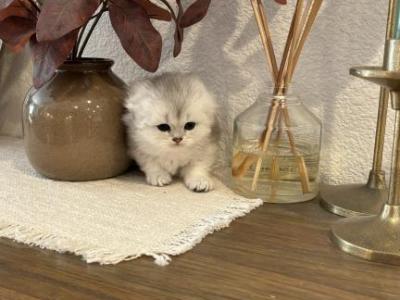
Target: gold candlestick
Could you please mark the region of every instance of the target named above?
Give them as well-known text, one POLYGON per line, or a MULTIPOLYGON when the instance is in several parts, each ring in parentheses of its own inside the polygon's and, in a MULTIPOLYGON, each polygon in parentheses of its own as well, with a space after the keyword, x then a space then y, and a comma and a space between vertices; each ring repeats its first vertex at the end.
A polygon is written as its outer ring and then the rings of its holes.
MULTIPOLYGON (((388 91, 383 87, 381 87, 377 122, 374 153, 373 164, 366 184, 354 184, 331 186, 323 186, 321 189, 321 205, 326 209, 331 212, 344 217, 363 215, 375 215, 379 213, 385 201, 387 194, 385 178, 385 174, 382 168, 383 150, 384 144, 389 95, 388 91)), ((397 0, 390 0, 386 36, 387 41, 394 35, 396 23, 397 0)), ((387 59, 386 53, 384 60, 385 62, 387 59)))
MULTIPOLYGON (((386 87, 390 90, 392 106, 396 113, 395 130, 393 149, 392 166, 389 195, 379 215, 375 216, 354 217, 342 220, 332 226, 332 241, 338 245, 342 250, 350 254, 370 260, 392 264, 400 265, 400 71, 387 70, 377 67, 360 67, 351 69, 351 74, 386 87)), ((400 53, 400 41, 396 40, 391 45, 400 53)), ((396 65, 400 64, 397 60, 396 65)))

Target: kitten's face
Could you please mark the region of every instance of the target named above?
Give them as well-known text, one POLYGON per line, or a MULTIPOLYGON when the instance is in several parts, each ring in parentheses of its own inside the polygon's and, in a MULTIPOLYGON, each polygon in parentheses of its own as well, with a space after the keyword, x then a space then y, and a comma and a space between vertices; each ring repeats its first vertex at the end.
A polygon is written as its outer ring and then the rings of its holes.
POLYGON ((151 117, 154 120, 148 124, 147 128, 144 129, 150 139, 157 140, 157 144, 168 147, 176 148, 179 147, 189 147, 199 143, 209 135, 211 131, 211 125, 201 112, 197 113, 183 111, 180 115, 175 111, 171 111, 162 115, 158 115, 157 112, 151 117))
MULTIPOLYGON (((154 106, 142 120, 142 126, 136 133, 142 142, 151 148, 156 148, 160 147, 158 150, 180 149, 194 146, 206 141, 207 137, 211 134, 213 120, 209 120, 206 111, 194 105, 186 107, 181 111, 177 111, 177 109, 169 105, 165 105, 163 101, 159 102, 154 106)), ((209 116, 213 118, 215 116, 209 116)))
POLYGON ((202 85, 192 92, 180 93, 169 93, 162 90, 152 90, 152 87, 143 90, 143 97, 139 97, 131 100, 135 102, 134 108, 129 108, 131 116, 125 119, 129 126, 135 128, 132 133, 139 147, 147 151, 160 152, 181 151, 208 143, 211 136, 215 118, 215 104, 213 99, 208 93, 202 85))

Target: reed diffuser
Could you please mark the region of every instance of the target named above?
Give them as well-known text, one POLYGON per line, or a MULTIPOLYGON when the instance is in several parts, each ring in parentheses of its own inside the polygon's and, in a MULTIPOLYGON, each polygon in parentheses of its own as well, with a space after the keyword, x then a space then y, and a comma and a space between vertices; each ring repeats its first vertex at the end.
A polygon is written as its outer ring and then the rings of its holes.
POLYGON ((262 198, 265 202, 282 203, 289 203, 305 201, 314 198, 318 193, 319 181, 318 177, 321 127, 319 120, 290 92, 290 84, 302 50, 322 4, 322 0, 297 0, 281 63, 278 66, 264 6, 261 0, 250 0, 253 8, 265 54, 274 85, 268 97, 257 100, 254 104, 235 119, 234 130, 234 148, 232 162, 232 179, 233 189, 244 196, 262 198))

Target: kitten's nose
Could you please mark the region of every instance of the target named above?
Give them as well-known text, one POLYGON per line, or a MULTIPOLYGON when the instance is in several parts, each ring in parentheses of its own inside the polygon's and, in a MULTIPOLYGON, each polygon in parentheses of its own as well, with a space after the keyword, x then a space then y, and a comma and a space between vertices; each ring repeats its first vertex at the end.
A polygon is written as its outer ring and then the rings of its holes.
POLYGON ((178 137, 174 137, 172 140, 177 144, 179 144, 183 139, 184 138, 178 137))

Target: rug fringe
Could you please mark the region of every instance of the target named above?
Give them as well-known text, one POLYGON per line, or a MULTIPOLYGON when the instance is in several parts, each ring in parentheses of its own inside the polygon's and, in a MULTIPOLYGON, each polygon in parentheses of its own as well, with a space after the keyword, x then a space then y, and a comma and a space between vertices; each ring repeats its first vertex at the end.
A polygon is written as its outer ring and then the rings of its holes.
MULTIPOLYGON (((166 264, 171 260, 170 255, 175 256, 186 252, 190 250, 199 243, 209 234, 229 226, 231 222, 238 218, 243 216, 263 204, 263 201, 259 199, 255 199, 251 202, 245 202, 237 199, 237 203, 226 208, 209 217, 202 220, 197 224, 190 227, 186 230, 176 235, 168 245, 168 246, 163 245, 163 255, 168 257, 166 264)), ((164 265, 164 258, 157 260, 156 258, 156 263, 161 262, 160 265, 164 265)))
POLYGON ((57 235, 45 233, 43 230, 34 229, 19 225, 11 224, 4 224, 0 223, 0 237, 6 238, 31 246, 36 246, 45 249, 53 250, 62 253, 72 253, 81 257, 88 263, 112 264, 116 264, 123 261, 138 258, 142 254, 136 255, 118 252, 118 250, 102 248, 94 245, 91 245, 68 238, 57 235))
POLYGON ((241 217, 263 204, 262 200, 257 199, 251 202, 245 202, 238 199, 238 202, 232 205, 208 218, 204 219, 197 224, 178 234, 169 242, 160 249, 156 249, 149 253, 137 253, 135 254, 124 252, 118 249, 108 249, 99 247, 95 245, 91 245, 68 238, 52 234, 46 233, 41 230, 26 227, 21 225, 0 223, 0 237, 8 238, 18 242, 33 246, 37 246, 43 249, 50 249, 62 253, 69 252, 81 256, 88 263, 111 264, 116 264, 120 262, 138 258, 144 255, 153 257, 156 264, 161 266, 165 266, 169 264, 172 256, 178 255, 186 252, 202 241, 204 237, 213 232, 228 226, 236 218, 241 217))

